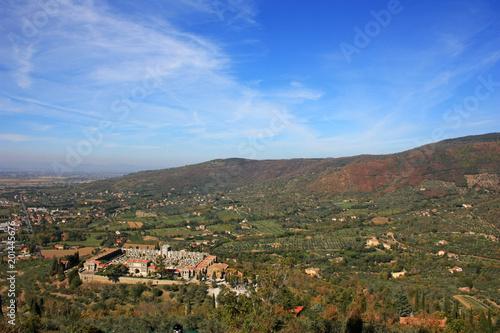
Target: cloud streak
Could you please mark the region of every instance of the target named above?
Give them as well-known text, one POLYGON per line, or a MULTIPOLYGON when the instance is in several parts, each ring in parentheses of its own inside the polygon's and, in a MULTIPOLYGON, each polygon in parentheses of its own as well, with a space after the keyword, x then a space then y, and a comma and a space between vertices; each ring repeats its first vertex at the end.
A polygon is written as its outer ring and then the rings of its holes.
POLYGON ((28 141, 32 140, 32 138, 28 136, 24 135, 16 134, 0 134, 0 141, 20 142, 28 141))
MULTIPOLYGON (((260 141, 266 142, 254 158, 316 156, 337 156, 405 149, 437 127, 449 128, 442 117, 446 110, 473 92, 479 75, 493 74, 495 82, 499 80, 500 37, 496 34, 499 16, 483 0, 475 4, 461 4, 459 9, 447 11, 441 19, 424 4, 412 2, 348 67, 338 52, 326 55, 334 44, 352 35, 352 23, 345 26, 333 16, 323 21, 318 9, 231 0, 224 1, 186 0, 138 4, 129 0, 118 3, 61 0, 57 9, 47 14, 47 20, 28 37, 24 37, 26 21, 45 9, 38 2, 20 1, 6 2, 0 18, 4 23, 0 29, 3 37, 11 33, 24 38, 15 50, 7 38, 0 38, 0 76, 2 92, 0 106, 2 140, 8 148, 28 142, 48 154, 63 156, 69 146, 86 140, 89 129, 99 130, 100 122, 109 122, 112 126, 93 156, 120 156, 126 148, 142 154, 143 158, 158 161, 158 149, 163 148, 180 155, 163 157, 167 167, 170 159, 178 161, 191 152, 196 158, 241 156, 240 143, 260 141), (281 113, 288 117, 285 126, 278 131, 268 131, 276 115, 281 113), (307 15, 318 18, 314 26, 301 31, 292 30, 307 15), (38 143, 45 131, 56 137, 47 148, 38 143), (425 26, 413 20, 419 12, 432 24, 425 26), (25 126, 33 130, 28 136, 10 131, 25 126), (465 15, 470 18, 460 28, 454 23, 465 15), (272 14, 287 10, 291 17, 272 14)), ((467 128, 491 128, 492 110, 490 105, 496 97, 491 100, 455 133, 466 133, 467 128)), ((363 16, 345 3, 347 9, 342 15, 354 15, 345 21, 359 22, 363 16)))

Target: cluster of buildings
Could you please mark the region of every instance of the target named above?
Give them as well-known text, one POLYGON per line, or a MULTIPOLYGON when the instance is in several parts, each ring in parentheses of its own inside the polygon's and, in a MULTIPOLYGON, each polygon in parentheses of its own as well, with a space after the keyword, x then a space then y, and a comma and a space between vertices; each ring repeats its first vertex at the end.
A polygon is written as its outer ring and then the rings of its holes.
POLYGON ((194 278, 199 274, 211 277, 215 274, 217 277, 221 277, 222 273, 227 269, 228 265, 216 263, 217 257, 207 253, 182 251, 172 251, 170 245, 163 245, 160 250, 150 249, 130 248, 113 249, 87 260, 84 267, 87 272, 95 272, 106 269, 109 265, 122 265, 127 267, 129 274, 140 277, 144 277, 159 274, 160 268, 174 277, 183 278, 187 280, 194 278))
POLYGON ((11 203, 8 199, 2 198, 0 198, 0 205, 10 205, 11 203))

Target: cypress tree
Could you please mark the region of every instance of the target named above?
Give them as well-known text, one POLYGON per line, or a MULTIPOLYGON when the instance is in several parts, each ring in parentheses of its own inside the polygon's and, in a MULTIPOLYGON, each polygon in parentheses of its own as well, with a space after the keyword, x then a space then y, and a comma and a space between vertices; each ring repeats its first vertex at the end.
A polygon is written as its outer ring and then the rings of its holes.
POLYGON ((34 298, 35 297, 31 298, 30 297, 28 304, 29 302, 29 309, 30 313, 32 313, 33 315, 35 308, 35 302, 36 302, 34 298))
POLYGON ((448 297, 446 296, 445 295, 444 302, 444 311, 446 316, 448 316, 450 313, 450 302, 448 297))
POLYGON ((420 305, 419 303, 420 299, 419 290, 417 287, 415 294, 415 310, 417 313, 420 309, 420 305))
POLYGON ((77 269, 74 269, 68 273, 68 282, 71 289, 73 290, 79 287, 82 283, 82 282, 79 276, 78 271, 77 269))
POLYGON ((59 261, 58 260, 57 271, 58 279, 59 281, 63 281, 65 278, 64 269, 64 265, 59 261))
POLYGON ((52 265, 50 273, 51 277, 52 276, 56 275, 58 272, 58 262, 55 256, 54 257, 52 261, 52 265))
POLYGON ((471 306, 469 313, 469 323, 471 326, 472 328, 474 323, 473 320, 473 311, 471 306))
POLYGON ((412 312, 412 308, 409 302, 408 297, 405 291, 401 288, 396 291, 396 296, 395 294, 396 300, 396 307, 400 316, 405 317, 409 316, 412 312))
POLYGON ((452 314, 452 318, 454 319, 457 319, 459 314, 459 306, 458 301, 454 301, 454 306, 452 314))
POLYGON ((489 324, 487 319, 483 311, 481 311, 478 322, 478 328, 480 332, 491 332, 491 329, 489 328, 489 324))
POLYGON ((441 311, 441 307, 439 301, 437 300, 435 300, 433 304, 432 309, 433 312, 437 312, 441 311))
POLYGON ((363 322, 361 317, 361 313, 357 310, 353 310, 346 322, 345 331, 347 333, 361 333, 363 330, 363 322))
POLYGON ((42 311, 42 309, 36 298, 37 297, 34 297, 30 299, 29 304, 29 310, 32 315, 39 316, 41 317, 42 311))
POLYGON ((491 332, 493 332, 493 324, 491 314, 491 308, 488 308, 488 314, 487 319, 490 333, 491 332))

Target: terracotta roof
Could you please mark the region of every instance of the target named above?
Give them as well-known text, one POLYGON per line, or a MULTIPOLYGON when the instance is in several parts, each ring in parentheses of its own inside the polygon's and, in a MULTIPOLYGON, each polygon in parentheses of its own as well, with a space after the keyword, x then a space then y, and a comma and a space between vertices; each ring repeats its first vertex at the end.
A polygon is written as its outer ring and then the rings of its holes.
POLYGON ((228 268, 229 266, 229 265, 221 263, 216 263, 212 265, 208 268, 217 269, 224 270, 228 268))
POLYGON ((289 311, 295 312, 295 316, 296 318, 299 314, 304 308, 304 306, 300 306, 296 307, 295 309, 293 309, 289 311))

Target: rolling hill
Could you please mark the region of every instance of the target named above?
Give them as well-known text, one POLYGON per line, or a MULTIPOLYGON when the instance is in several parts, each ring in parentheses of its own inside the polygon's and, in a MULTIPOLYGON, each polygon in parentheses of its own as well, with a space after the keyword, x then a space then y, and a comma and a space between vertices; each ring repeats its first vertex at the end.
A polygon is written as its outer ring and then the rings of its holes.
POLYGON ((486 186, 497 187, 500 171, 500 132, 482 135, 450 139, 398 153, 386 155, 364 155, 340 158, 269 160, 254 160, 234 158, 213 160, 203 163, 168 169, 144 171, 108 180, 98 181, 84 185, 90 190, 104 190, 164 193, 165 192, 186 193, 193 190, 202 193, 220 192, 246 186, 271 182, 285 183, 293 178, 295 186, 287 186, 288 190, 305 190, 321 194, 342 194, 360 192, 388 192, 405 185, 417 185, 429 180, 438 180, 452 182, 461 187, 470 186, 486 186))

